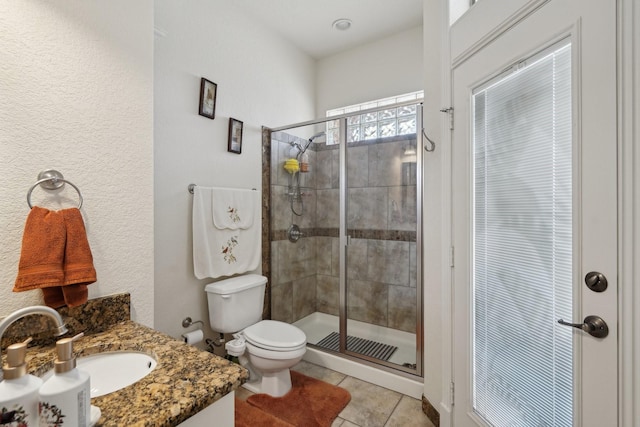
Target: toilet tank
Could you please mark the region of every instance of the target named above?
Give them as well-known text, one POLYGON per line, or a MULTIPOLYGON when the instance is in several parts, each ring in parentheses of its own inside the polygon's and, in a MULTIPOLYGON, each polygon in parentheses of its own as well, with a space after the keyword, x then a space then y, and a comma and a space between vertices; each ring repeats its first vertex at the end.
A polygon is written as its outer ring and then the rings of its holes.
POLYGON ((210 324, 213 331, 224 333, 235 333, 261 320, 263 308, 265 289, 268 278, 255 274, 251 274, 230 278, 209 284, 204 288, 207 294, 210 324))

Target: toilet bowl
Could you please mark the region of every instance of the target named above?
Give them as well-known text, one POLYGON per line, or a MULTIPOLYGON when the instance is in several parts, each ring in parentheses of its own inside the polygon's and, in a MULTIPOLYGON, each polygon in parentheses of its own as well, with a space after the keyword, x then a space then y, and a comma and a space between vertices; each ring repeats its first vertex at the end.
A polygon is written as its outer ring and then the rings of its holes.
POLYGON ((269 394, 275 397, 284 396, 292 387, 289 369, 300 361, 306 352, 306 335, 298 328, 283 322, 268 320, 264 320, 245 329, 242 333, 246 343, 246 349, 245 353, 251 366, 254 368, 257 378, 251 378, 244 386, 254 392, 269 394))
POLYGON ((225 347, 230 355, 239 357, 240 363, 250 371, 250 378, 244 387, 256 393, 265 393, 275 397, 281 397, 291 389, 290 368, 301 360, 306 351, 306 336, 303 331, 292 325, 278 321, 261 319, 266 278, 259 275, 251 274, 227 279, 207 285, 205 289, 208 297, 210 323, 213 330, 222 333, 232 333, 235 339, 226 343, 225 347))

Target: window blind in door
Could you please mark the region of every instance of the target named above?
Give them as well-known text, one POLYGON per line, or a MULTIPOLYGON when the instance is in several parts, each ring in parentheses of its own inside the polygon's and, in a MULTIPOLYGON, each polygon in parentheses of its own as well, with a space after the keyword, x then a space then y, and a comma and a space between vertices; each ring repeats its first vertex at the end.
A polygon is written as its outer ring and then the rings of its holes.
POLYGON ((573 401, 572 334, 570 329, 557 325, 556 319, 572 319, 572 143, 571 46, 566 40, 519 64, 509 71, 478 88, 472 93, 473 123, 473 256, 472 277, 473 401, 476 414, 492 426, 571 426, 573 401))

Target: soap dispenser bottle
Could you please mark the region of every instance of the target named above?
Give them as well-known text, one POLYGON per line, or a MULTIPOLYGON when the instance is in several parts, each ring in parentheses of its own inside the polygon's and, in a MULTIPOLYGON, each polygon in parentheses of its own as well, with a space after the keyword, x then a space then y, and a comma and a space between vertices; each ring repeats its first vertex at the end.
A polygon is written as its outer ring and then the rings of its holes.
POLYGON ((90 374, 76 368, 76 360, 73 353, 73 341, 83 336, 83 332, 71 338, 65 338, 57 341, 56 346, 57 358, 54 363, 54 374, 42 386, 39 391, 39 413, 41 425, 60 425, 63 421, 65 427, 87 427, 90 422, 90 374))
POLYGON ((43 383, 41 379, 27 373, 27 366, 25 360, 27 345, 33 339, 29 338, 25 342, 10 345, 7 349, 6 365, 3 366, 3 380, 0 384, 0 425, 27 427, 33 427, 38 426, 38 390, 43 383))
POLYGON ((308 154, 305 150, 300 156, 300 172, 306 173, 310 171, 309 168, 309 156, 308 154))

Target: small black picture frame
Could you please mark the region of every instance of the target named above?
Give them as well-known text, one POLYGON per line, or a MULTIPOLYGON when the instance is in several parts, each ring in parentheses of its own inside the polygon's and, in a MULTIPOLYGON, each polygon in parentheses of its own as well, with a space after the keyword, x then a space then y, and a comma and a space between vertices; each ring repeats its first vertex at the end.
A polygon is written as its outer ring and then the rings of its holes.
POLYGON ((233 118, 230 118, 229 121, 228 150, 228 151, 233 153, 240 154, 242 147, 242 142, 243 122, 233 118))
POLYGON ((215 117, 216 96, 217 92, 217 84, 205 78, 201 78, 200 93, 199 110, 199 114, 210 119, 214 119, 215 117))

